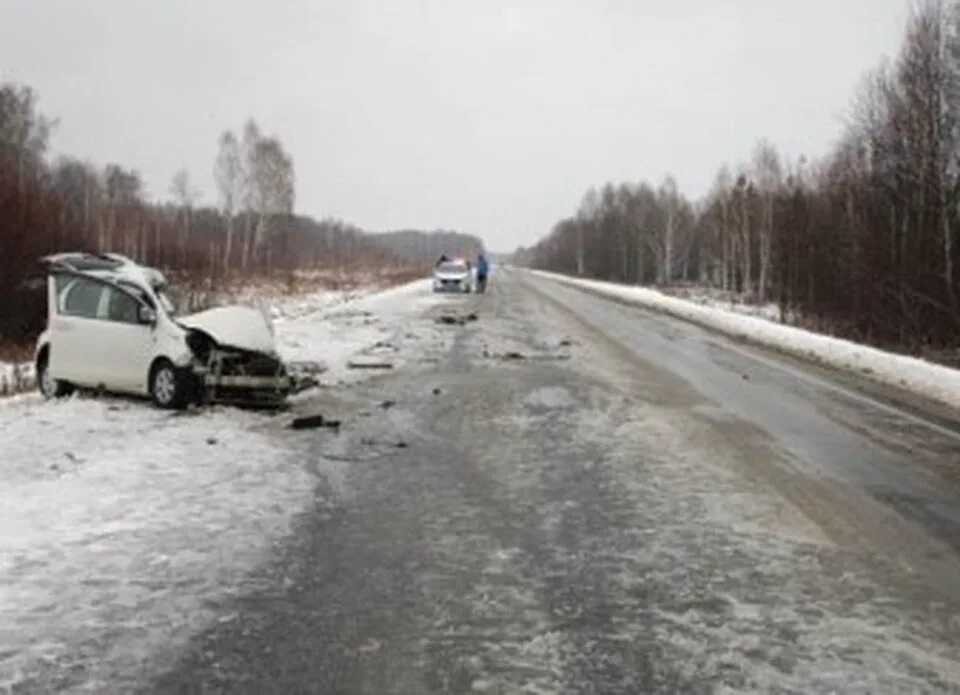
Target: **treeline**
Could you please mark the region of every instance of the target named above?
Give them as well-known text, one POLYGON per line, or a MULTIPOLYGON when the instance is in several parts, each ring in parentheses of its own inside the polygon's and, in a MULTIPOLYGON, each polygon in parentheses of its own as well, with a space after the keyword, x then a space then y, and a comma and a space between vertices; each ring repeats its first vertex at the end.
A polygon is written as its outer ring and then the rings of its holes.
POLYGON ((433 262, 444 254, 450 257, 460 257, 472 259, 484 250, 483 242, 475 236, 450 230, 437 230, 430 233, 416 230, 401 230, 383 233, 371 234, 369 238, 390 251, 406 262, 420 264, 433 262))
POLYGON ((902 48, 894 62, 870 73, 855 101, 852 118, 834 150, 818 162, 785 162, 770 142, 760 141, 748 163, 718 171, 712 192, 703 200, 692 202, 681 195, 671 177, 656 187, 645 183, 610 184, 588 192, 575 215, 556 224, 551 233, 532 248, 520 251, 520 262, 562 272, 631 283, 666 285, 683 281, 722 288, 761 303, 774 302, 791 315, 865 341, 911 349, 960 346, 958 227, 960 223, 960 12, 956 3, 929 1, 917 7, 910 18, 902 48))
POLYGON ((166 203, 148 200, 139 172, 115 163, 100 167, 67 156, 49 162, 48 147, 57 123, 38 111, 35 91, 25 86, 0 83, 0 340, 22 341, 42 329, 46 298, 38 278, 40 256, 63 250, 121 253, 143 263, 163 268, 182 281, 212 282, 288 274, 301 269, 361 270, 431 263, 430 257, 417 259, 415 254, 398 254, 390 244, 376 243, 356 227, 336 220, 316 220, 294 214, 295 176, 293 160, 278 138, 264 134, 254 121, 249 121, 238 136, 228 130, 222 135, 213 168, 218 208, 196 206, 201 195, 185 169, 173 175, 166 203))

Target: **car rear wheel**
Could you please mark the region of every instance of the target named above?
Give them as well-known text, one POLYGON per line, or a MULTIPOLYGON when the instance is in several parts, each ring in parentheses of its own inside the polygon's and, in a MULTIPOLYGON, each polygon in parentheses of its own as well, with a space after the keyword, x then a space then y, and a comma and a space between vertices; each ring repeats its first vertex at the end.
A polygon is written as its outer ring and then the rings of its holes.
POLYGON ((40 391, 43 396, 48 399, 60 398, 69 395, 73 390, 72 386, 67 382, 53 378, 49 368, 49 353, 45 352, 38 361, 37 366, 37 384, 40 391))
POLYGON ((179 369, 167 360, 162 360, 155 365, 152 371, 150 381, 150 392, 153 402, 159 407, 165 409, 184 409, 189 403, 193 394, 192 381, 189 375, 183 370, 179 369))

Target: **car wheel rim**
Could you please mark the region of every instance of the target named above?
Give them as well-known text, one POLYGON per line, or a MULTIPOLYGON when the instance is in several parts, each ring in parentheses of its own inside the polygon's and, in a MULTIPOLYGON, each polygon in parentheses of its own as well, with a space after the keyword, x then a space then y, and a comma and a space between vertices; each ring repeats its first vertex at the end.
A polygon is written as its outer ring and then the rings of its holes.
POLYGON ((165 404, 171 402, 174 396, 176 388, 173 374, 171 370, 167 368, 162 368, 157 374, 155 380, 155 395, 158 401, 165 404))

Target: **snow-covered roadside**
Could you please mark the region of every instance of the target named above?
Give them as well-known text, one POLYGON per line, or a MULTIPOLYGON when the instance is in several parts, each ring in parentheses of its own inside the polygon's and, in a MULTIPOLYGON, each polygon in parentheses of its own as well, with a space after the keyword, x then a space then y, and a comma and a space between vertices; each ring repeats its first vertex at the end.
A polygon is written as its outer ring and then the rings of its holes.
MULTIPOLYGON (((155 654, 169 651, 211 621, 230 619, 223 607, 232 594, 248 589, 249 574, 290 532, 291 519, 315 501, 317 474, 336 479, 333 463, 304 465, 303 449, 319 435, 285 430, 285 417, 216 407, 172 415, 135 399, 76 396, 53 403, 32 394, 0 399, 0 694, 43 673, 58 672, 79 678, 83 690, 102 691, 116 685, 117 680, 143 672, 155 654)), ((346 364, 351 357, 390 344, 391 360, 397 367, 410 360, 424 339, 444 340, 422 311, 446 298, 433 296, 428 283, 420 282, 356 298, 324 291, 275 306, 277 336, 284 356, 327 362, 327 383, 369 376, 369 372, 350 374, 346 364)), ((32 682, 34 691, 50 684, 32 682)))
MULTIPOLYGON (((753 316, 771 321, 781 322, 781 311, 779 306, 773 302, 760 305, 738 301, 738 297, 733 293, 709 288, 689 287, 683 286, 681 287, 667 287, 662 289, 662 294, 701 305, 733 313, 753 316)), ((790 316, 786 316, 786 323, 792 323, 790 316)))
POLYGON ((216 613, 216 600, 222 586, 234 586, 287 531, 291 514, 311 502, 315 480, 291 460, 298 444, 295 436, 279 442, 267 417, 224 410, 173 416, 132 400, 73 398, 51 404, 29 394, 0 402, 0 692, 29 677, 38 666, 77 667, 60 661, 66 654, 76 660, 78 651, 98 657, 80 665, 90 689, 104 688, 116 669, 137 668, 141 658, 210 620, 216 613), (104 660, 98 652, 106 646, 112 652, 104 660))
POLYGON ((654 289, 577 278, 541 271, 529 271, 537 275, 681 318, 722 333, 837 369, 854 373, 886 386, 890 386, 953 408, 960 409, 960 371, 915 358, 896 354, 837 338, 771 322, 767 319, 735 313, 716 307, 668 296, 654 289))
POLYGON ((4 362, 0 361, 0 397, 11 394, 23 391, 33 386, 35 377, 33 365, 28 362, 4 362))

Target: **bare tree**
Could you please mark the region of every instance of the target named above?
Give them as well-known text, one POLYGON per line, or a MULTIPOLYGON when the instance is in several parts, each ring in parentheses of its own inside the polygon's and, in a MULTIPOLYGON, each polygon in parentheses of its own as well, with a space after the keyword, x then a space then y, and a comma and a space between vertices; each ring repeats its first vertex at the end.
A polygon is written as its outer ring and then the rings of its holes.
POLYGON ((50 134, 57 123, 38 112, 36 106, 37 98, 35 92, 28 86, 2 85, 0 89, 0 148, 11 152, 17 173, 17 189, 20 196, 25 194, 27 173, 31 170, 37 170, 40 158, 47 150, 50 134))
POLYGON ((759 261, 758 300, 760 304, 765 304, 770 281, 772 244, 774 232, 774 206, 781 184, 781 169, 778 155, 774 147, 766 140, 761 140, 754 151, 753 166, 757 190, 760 200, 760 208, 758 231, 759 261))
POLYGON ((199 190, 195 188, 190 179, 189 172, 185 169, 181 169, 174 176, 171 184, 170 191, 179 207, 181 218, 181 225, 178 245, 181 265, 187 263, 187 248, 190 237, 193 204, 200 196, 199 190))
POLYGON ((232 255, 235 218, 243 196, 244 178, 243 162, 240 149, 240 144, 232 132, 228 130, 222 134, 219 144, 219 150, 215 166, 214 173, 220 196, 221 209, 226 221, 226 233, 223 257, 223 271, 229 271, 232 255))

